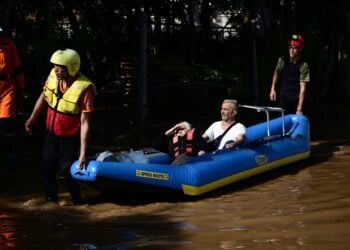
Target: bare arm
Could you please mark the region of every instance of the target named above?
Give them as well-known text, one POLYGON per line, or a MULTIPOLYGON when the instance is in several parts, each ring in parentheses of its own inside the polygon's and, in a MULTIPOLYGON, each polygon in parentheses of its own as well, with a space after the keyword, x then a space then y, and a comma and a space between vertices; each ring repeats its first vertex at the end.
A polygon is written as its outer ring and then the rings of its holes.
POLYGON ((171 128, 166 131, 165 134, 167 136, 171 136, 175 135, 178 131, 178 130, 182 129, 186 129, 186 131, 187 131, 191 129, 191 125, 187 122, 181 122, 177 124, 171 128))
POLYGON ((239 145, 243 142, 245 138, 245 134, 239 134, 236 138, 236 140, 225 144, 225 148, 232 148, 237 145, 239 145))
POLYGON ((296 114, 303 114, 303 106, 306 94, 306 83, 305 81, 301 81, 300 83, 300 87, 299 98, 298 104, 296 112, 296 114))
POLYGON ((276 85, 276 84, 279 79, 280 75, 277 69, 275 69, 273 74, 271 87, 270 94, 269 96, 271 101, 275 101, 277 100, 276 85))
POLYGON ((239 144, 243 143, 243 142, 245 138, 245 134, 239 134, 236 139, 235 141, 235 145, 239 145, 239 144))
POLYGON ((205 141, 208 141, 209 139, 208 135, 205 133, 204 134, 203 132, 202 137, 205 141))
POLYGON ((32 134, 33 127, 41 113, 42 113, 47 106, 47 104, 44 97, 44 92, 42 92, 38 99, 30 116, 25 123, 25 130, 30 134, 32 134))
POLYGON ((79 168, 82 169, 86 169, 86 154, 89 137, 90 130, 91 124, 91 113, 89 112, 82 112, 81 115, 81 120, 80 139, 80 149, 79 164, 79 168))
POLYGON ((166 136, 170 136, 175 135, 177 131, 179 129, 176 124, 175 126, 167 130, 165 133, 166 136))

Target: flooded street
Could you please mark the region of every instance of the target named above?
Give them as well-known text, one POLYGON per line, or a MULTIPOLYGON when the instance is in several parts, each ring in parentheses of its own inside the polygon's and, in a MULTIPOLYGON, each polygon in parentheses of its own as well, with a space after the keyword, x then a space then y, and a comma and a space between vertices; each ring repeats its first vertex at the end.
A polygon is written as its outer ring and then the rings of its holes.
MULTIPOLYGON (((40 142, 28 137, 22 147, 29 149, 21 151, 23 155, 21 165, 16 169, 0 168, 1 185, 0 194, 0 250, 17 249, 174 249, 325 249, 350 249, 350 139, 333 138, 331 133, 328 138, 313 140, 311 156, 307 160, 286 166, 230 185, 196 198, 166 195, 130 195, 126 193, 117 193, 112 197, 105 196, 92 188, 82 184, 82 193, 87 205, 71 206, 69 195, 63 187, 60 190, 60 206, 49 206, 44 203, 40 172, 40 142)), ((347 127, 348 123, 344 120, 342 124, 336 123, 337 133, 343 125, 347 127)), ((329 124, 319 123, 325 126, 322 131, 322 125, 316 131, 322 134, 329 124)), ((342 117, 333 117, 333 121, 340 121, 342 117)))
POLYGON ((89 187, 83 185, 83 193, 89 205, 71 206, 69 195, 63 190, 60 194, 61 206, 46 206, 43 202, 40 179, 35 179, 29 168, 5 174, 2 168, 1 177, 7 176, 16 182, 7 182, 7 187, 0 194, 1 209, 0 222, 0 249, 131 249, 135 248, 148 249, 328 249, 348 249, 350 242, 350 181, 350 142, 335 141, 313 143, 313 152, 311 158, 303 162, 287 166, 228 186, 199 198, 128 196, 124 194, 116 194, 115 198, 106 197, 89 187), (11 189, 9 184, 18 186, 11 189))

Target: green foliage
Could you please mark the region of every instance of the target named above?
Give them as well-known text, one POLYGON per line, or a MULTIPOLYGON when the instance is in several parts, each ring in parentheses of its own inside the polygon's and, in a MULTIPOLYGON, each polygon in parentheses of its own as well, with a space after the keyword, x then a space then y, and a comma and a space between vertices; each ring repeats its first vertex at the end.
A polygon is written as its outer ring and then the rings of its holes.
MULTIPOLYGON (((144 1, 147 14, 148 37, 147 46, 159 56, 174 55, 185 58, 195 66, 191 68, 191 80, 198 82, 209 82, 226 88, 229 95, 240 95, 247 99, 251 98, 252 79, 258 79, 260 99, 266 99, 274 65, 278 56, 287 51, 286 41, 291 33, 300 33, 305 36, 306 45, 303 53, 311 63, 313 79, 317 79, 322 84, 313 84, 319 89, 315 92, 324 95, 350 95, 350 86, 345 65, 349 60, 338 60, 337 55, 350 55, 348 43, 350 45, 349 22, 344 21, 349 17, 350 2, 344 0, 336 1, 323 0, 319 1, 256 1, 182 1, 160 1, 150 0, 144 1), (218 15, 224 13, 228 21, 223 28, 211 21, 221 21, 218 15), (253 61, 257 62, 257 72, 252 71, 253 61), (253 41, 256 41, 256 54, 252 51, 253 41), (334 91, 329 89, 330 83, 337 86, 334 91), (227 37, 224 32, 231 32, 227 37)), ((29 82, 37 82, 46 76, 49 66, 49 57, 57 49, 63 47, 73 47, 79 51, 83 60, 83 70, 94 79, 104 79, 106 68, 113 71, 112 75, 118 76, 123 73, 118 66, 123 58, 131 58, 139 54, 139 21, 138 16, 141 1, 133 0, 106 1, 88 0, 57 1, 51 0, 44 1, 40 0, 31 1, 16 0, 0 2, 1 15, 0 22, 16 40, 29 82)))
POLYGON ((245 96, 248 90, 247 85, 243 83, 242 75, 238 73, 232 73, 221 71, 217 69, 212 69, 205 65, 197 64, 194 70, 194 77, 193 81, 201 83, 212 84, 216 86, 220 86, 221 88, 225 88, 225 91, 228 97, 232 97, 245 96))

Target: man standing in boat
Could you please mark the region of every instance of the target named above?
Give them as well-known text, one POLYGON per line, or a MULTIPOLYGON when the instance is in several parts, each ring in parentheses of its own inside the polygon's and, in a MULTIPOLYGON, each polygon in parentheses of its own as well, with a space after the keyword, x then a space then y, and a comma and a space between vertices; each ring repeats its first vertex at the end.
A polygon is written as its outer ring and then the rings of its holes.
POLYGON ((289 48, 289 52, 288 56, 283 56, 278 59, 273 75, 270 93, 270 100, 275 102, 278 100, 279 106, 285 110, 285 114, 304 114, 304 110, 307 87, 310 80, 308 64, 302 59, 301 54, 304 44, 304 39, 301 35, 298 34, 292 35, 288 42, 289 48))
POLYGON ((221 109, 221 121, 217 121, 210 125, 209 127, 202 136, 207 142, 213 142, 215 145, 215 150, 218 150, 226 148, 232 148, 242 143, 245 139, 246 127, 242 124, 237 121, 238 108, 238 104, 236 100, 230 99, 225 99, 222 104, 221 109))
POLYGON ((43 165, 44 185, 46 193, 46 202, 58 203, 58 189, 56 181, 56 169, 59 168, 58 175, 59 179, 63 180, 72 198, 74 204, 81 204, 82 200, 78 183, 71 177, 70 168, 74 161, 79 160, 79 169, 86 169, 86 153, 91 123, 91 113, 93 110, 93 99, 96 94, 95 87, 87 77, 80 73, 80 56, 75 50, 69 49, 57 50, 51 57, 50 61, 54 66, 48 77, 42 92, 37 101, 31 115, 25 123, 25 128, 27 132, 31 133, 34 125, 41 113, 46 109, 46 123, 47 135, 44 143, 43 154, 43 165))

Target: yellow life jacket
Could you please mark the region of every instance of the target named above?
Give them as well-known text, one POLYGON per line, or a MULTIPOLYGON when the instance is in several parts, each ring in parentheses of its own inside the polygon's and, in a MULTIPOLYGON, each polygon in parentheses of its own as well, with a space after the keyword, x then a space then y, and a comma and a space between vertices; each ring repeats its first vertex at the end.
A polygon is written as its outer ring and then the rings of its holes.
POLYGON ((88 86, 92 85, 91 81, 86 77, 82 75, 71 85, 63 95, 59 91, 59 86, 57 78, 53 68, 50 73, 46 87, 44 89, 45 99, 50 107, 60 112, 67 114, 80 114, 81 111, 79 105, 79 100, 82 94, 87 88, 88 86))
POLYGON ((80 98, 83 93, 90 85, 94 86, 88 78, 82 75, 66 90, 64 94, 60 94, 58 81, 54 70, 52 70, 48 78, 47 84, 44 89, 45 100, 47 101, 49 108, 48 106, 46 121, 46 126, 47 130, 54 134, 58 136, 71 137, 78 136, 80 132, 80 116, 81 112, 80 105, 80 98))

